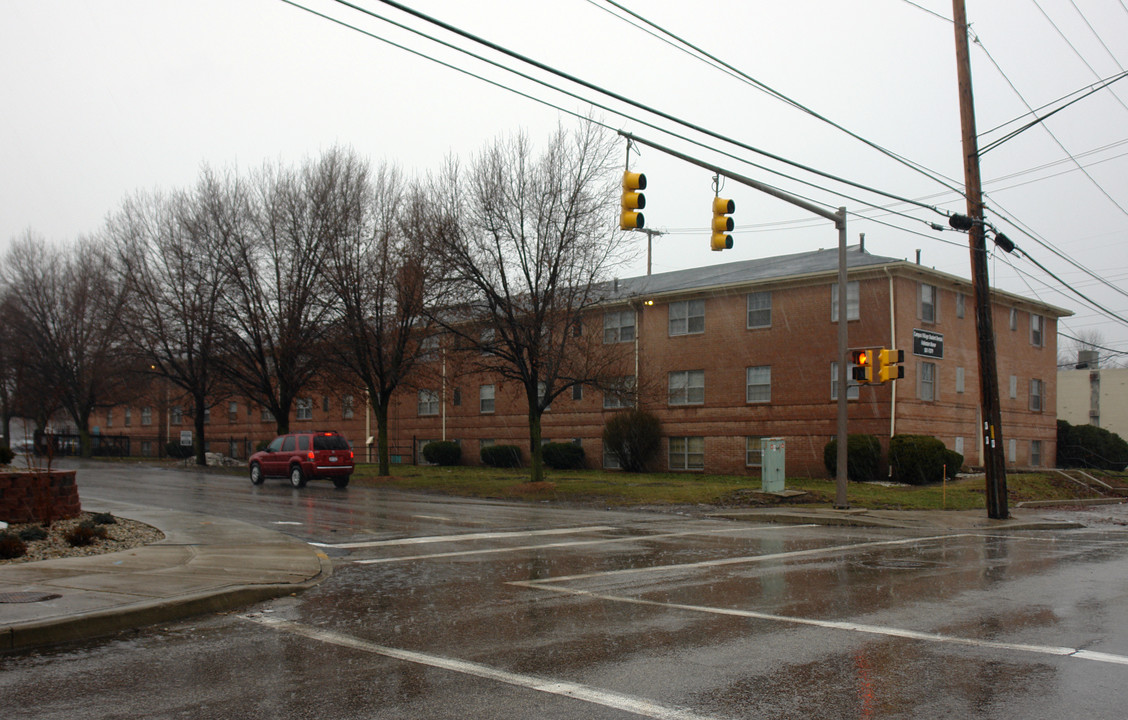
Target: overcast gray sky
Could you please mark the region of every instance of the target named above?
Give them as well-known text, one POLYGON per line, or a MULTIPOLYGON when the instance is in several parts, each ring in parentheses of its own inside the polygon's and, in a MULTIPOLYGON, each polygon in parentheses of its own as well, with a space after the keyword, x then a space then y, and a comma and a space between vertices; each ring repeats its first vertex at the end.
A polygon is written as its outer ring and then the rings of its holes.
MULTIPOLYGON (((572 116, 276 0, 0 0, 0 249, 28 229, 55 241, 95 232, 125 197, 141 190, 185 188, 195 182, 202 165, 250 171, 265 162, 298 163, 335 144, 350 146, 375 162, 388 160, 415 174, 436 170, 447 155, 468 157, 497 136, 525 130, 537 142, 572 116)), ((962 172, 951 3, 946 0, 760 0, 732 1, 620 0, 624 5, 811 109, 962 186, 962 172)), ((650 106, 791 160, 906 198, 962 213, 963 202, 940 182, 904 167, 856 140, 618 19, 601 0, 508 1, 408 0, 418 10, 650 106)), ((992 221, 1036 260, 1116 316, 1128 315, 1128 79, 1071 106, 982 157, 992 221)), ((971 52, 981 146, 1004 133, 988 131, 1028 112, 1123 71, 1128 59, 1127 0, 968 0, 968 15, 979 42, 971 52)), ((970 276, 966 236, 928 228, 942 217, 755 156, 554 78, 550 81, 613 108, 593 113, 608 125, 654 139, 832 207, 847 206, 851 244, 862 232, 872 253, 914 259, 952 274, 970 276), (826 188, 814 188, 672 137, 669 130, 826 188)), ((837 235, 829 223, 730 181, 723 191, 737 202, 735 248, 722 253, 709 252, 707 228, 712 191, 709 173, 645 148, 630 163, 649 177, 647 226, 669 233, 655 240, 654 272, 834 246, 837 235)), ((1128 352, 1128 325, 1092 308, 1029 261, 1011 256, 990 261, 993 284, 1076 312, 1061 329, 1072 336, 1098 330, 1109 347, 1128 352)), ((584 116, 593 111, 585 102, 549 90, 329 0, 305 0, 304 6, 584 116)), ((472 45, 374 0, 357 0, 357 5, 465 47, 472 45)), ((640 233, 628 276, 646 272, 646 242, 640 233)), ((520 64, 475 47, 512 67, 520 64)))

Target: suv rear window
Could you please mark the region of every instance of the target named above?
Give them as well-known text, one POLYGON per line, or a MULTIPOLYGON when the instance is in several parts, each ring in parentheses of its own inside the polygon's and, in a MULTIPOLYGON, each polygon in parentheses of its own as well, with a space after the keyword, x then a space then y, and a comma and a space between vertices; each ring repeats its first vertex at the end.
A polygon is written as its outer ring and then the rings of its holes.
POLYGON ((349 450, 350 448, 346 440, 341 435, 315 435, 313 449, 316 450, 349 450))

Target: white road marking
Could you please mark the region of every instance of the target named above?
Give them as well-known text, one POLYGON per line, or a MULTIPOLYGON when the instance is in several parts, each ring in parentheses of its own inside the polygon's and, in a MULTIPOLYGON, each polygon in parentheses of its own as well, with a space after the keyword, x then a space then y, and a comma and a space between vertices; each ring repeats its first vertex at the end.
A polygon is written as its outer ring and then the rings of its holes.
POLYGON ((1068 657, 1115 664, 1128 664, 1128 656, 1095 652, 1077 648, 1012 643, 975 639, 845 621, 836 621, 787 616, 744 610, 654 601, 628 597, 608 595, 570 588, 549 586, 543 581, 515 581, 508 584, 564 594, 569 594, 607 601, 704 613, 771 621, 922 641, 1068 657))
POLYGON ((274 521, 273 524, 280 525, 288 525, 299 526, 304 524, 302 522, 294 521, 274 521))
MULTIPOLYGON (((606 545, 694 535, 706 535, 747 532, 753 528, 740 527, 715 530, 685 531, 679 532, 577 541, 569 541, 512 547, 490 548, 419 555, 356 560, 353 564, 378 564, 446 558, 463 556, 519 552, 593 545, 606 545)), ((785 526, 789 527, 813 527, 811 526, 785 526)), ((761 530, 776 528, 756 528, 761 530)))
MULTIPOLYGON (((791 559, 865 548, 895 545, 913 544, 941 539, 963 537, 960 535, 939 535, 895 540, 875 541, 845 545, 838 545, 765 555, 745 556, 680 564, 661 565, 622 569, 548 578, 536 581, 537 584, 566 582, 575 580, 607 577, 613 575, 634 574, 658 572, 668 572, 779 560, 791 559)), ((787 525, 781 527, 811 527, 787 525)))
POLYGON ((543 693, 566 697, 659 720, 714 720, 708 717, 686 709, 665 706, 642 698, 566 681, 552 680, 531 675, 509 672, 482 664, 381 645, 352 636, 316 628, 273 617, 242 615, 242 619, 281 631, 285 631, 319 641, 384 656, 390 658, 473 676, 543 693))
POLYGON ((412 515, 411 517, 414 519, 420 519, 435 520, 445 522, 451 521, 451 518, 446 516, 419 515, 412 515))
POLYGON ((588 526, 590 527, 562 528, 530 531, 494 532, 486 532, 455 535, 442 535, 379 541, 356 542, 350 543, 309 543, 316 546, 349 549, 380 547, 480 540, 516 538, 552 535, 577 534, 587 532, 605 532, 615 529, 609 526, 588 526))

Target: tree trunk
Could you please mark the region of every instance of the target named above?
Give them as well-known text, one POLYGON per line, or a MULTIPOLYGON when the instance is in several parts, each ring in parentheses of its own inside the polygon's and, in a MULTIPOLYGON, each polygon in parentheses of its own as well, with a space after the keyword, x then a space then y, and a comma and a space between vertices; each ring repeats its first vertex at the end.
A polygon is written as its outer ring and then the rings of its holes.
POLYGON ((205 396, 201 395, 195 398, 194 426, 195 432, 195 436, 194 440, 196 464, 200 466, 206 466, 205 439, 205 420, 206 400, 205 396))
POLYGON ((530 451, 531 471, 531 482, 539 482, 543 480, 543 457, 541 439, 541 413, 535 406, 531 406, 529 412, 530 451))
POLYGON ((390 476, 389 438, 388 419, 388 400, 377 395, 379 399, 375 409, 377 425, 377 436, 379 476, 390 476))

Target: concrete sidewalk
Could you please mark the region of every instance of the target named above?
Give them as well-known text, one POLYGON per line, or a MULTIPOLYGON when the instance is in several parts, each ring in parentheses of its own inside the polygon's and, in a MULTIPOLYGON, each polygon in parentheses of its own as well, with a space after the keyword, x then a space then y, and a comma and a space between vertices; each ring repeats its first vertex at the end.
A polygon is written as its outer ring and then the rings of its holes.
POLYGON ((159 543, 116 553, 0 566, 0 651, 96 637, 150 624, 171 621, 197 614, 221 611, 296 592, 315 585, 330 575, 332 566, 327 556, 305 542, 243 522, 195 514, 124 504, 98 501, 88 508, 143 522, 161 530, 167 536, 159 543))
POLYGON ((827 508, 783 508, 777 507, 735 510, 710 513, 710 517, 756 522, 904 529, 915 529, 939 532, 1042 530, 1068 529, 1085 527, 1080 523, 1047 519, 1030 510, 1017 508, 1010 508, 1010 517, 1001 521, 988 518, 985 510, 961 511, 908 511, 853 509, 838 510, 827 508))

